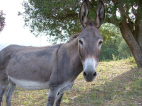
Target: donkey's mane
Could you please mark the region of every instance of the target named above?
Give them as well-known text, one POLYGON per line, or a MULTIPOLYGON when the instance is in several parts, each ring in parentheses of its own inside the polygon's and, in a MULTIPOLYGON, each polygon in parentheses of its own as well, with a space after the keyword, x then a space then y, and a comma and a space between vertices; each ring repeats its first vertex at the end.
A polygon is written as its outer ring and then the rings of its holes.
POLYGON ((72 35, 67 43, 70 43, 71 42, 79 36, 79 32, 78 34, 72 35))

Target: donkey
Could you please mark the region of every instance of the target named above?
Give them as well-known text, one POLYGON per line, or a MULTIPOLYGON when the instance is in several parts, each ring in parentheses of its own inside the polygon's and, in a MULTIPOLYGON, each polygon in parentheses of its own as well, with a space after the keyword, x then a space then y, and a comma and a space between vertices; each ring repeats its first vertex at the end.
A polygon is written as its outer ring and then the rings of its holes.
POLYGON ((71 89, 77 76, 83 71, 84 79, 88 82, 93 81, 97 74, 96 69, 99 61, 99 57, 103 40, 99 33, 100 27, 104 20, 105 16, 105 8, 102 0, 99 0, 98 3, 95 20, 94 22, 88 21, 88 0, 84 0, 80 7, 79 16, 80 21, 82 26, 82 30, 79 34, 72 37, 67 43, 44 47, 32 47, 15 45, 11 45, 7 47, 0 51, 0 106, 2 102, 2 98, 7 88, 6 101, 7 106, 11 106, 11 97, 16 85, 25 89, 30 90, 34 90, 49 89, 49 92, 46 106, 59 106, 63 95, 65 91, 71 89), (8 85, 8 90, 7 87, 8 85))

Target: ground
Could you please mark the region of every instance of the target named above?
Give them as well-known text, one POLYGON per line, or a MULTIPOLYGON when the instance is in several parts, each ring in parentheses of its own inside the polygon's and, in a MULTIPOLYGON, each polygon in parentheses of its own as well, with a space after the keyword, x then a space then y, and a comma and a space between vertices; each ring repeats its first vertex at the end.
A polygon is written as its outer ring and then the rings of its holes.
MULTIPOLYGON (((75 81, 75 83, 72 89, 72 90, 66 92, 63 97, 61 104, 61 106, 142 106, 142 69, 140 69, 136 68, 136 64, 135 64, 133 59, 129 57, 129 59, 115 61, 105 62, 100 62, 98 67, 97 70, 98 73, 96 78, 93 82, 89 83, 85 81, 81 73, 75 81)), ((12 106, 45 106, 48 94, 48 90, 32 91, 24 91, 24 90, 17 87, 12 97, 12 106)), ((3 101, 2 106, 6 106, 5 103, 5 96, 3 101)))

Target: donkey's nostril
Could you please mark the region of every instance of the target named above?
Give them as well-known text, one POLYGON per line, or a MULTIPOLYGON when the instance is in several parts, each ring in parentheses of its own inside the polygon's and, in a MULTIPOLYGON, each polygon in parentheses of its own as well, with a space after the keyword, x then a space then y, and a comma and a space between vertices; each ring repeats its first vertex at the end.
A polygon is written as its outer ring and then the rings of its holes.
POLYGON ((87 76, 86 72, 84 72, 83 75, 86 76, 87 76))
POLYGON ((96 76, 97 75, 96 71, 93 75, 94 76, 96 76))

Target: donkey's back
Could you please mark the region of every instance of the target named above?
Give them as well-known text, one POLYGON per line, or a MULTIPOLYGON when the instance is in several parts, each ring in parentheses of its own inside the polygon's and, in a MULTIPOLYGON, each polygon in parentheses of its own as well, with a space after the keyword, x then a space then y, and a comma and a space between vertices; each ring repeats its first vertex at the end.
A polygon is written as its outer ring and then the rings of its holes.
POLYGON ((3 70, 6 66, 8 63, 8 62, 10 59, 13 53, 18 51, 23 47, 21 46, 15 45, 11 45, 9 46, 8 46, 2 50, 0 52, 0 70, 3 70))
MULTIPOLYGON (((53 58, 57 50, 60 45, 49 46, 43 47, 39 47, 23 46, 15 45, 12 45, 8 46, 2 50, 0 52, 0 70, 6 70, 7 72, 8 68, 6 67, 10 67, 15 66, 22 63, 22 64, 26 61, 24 60, 29 60, 25 62, 30 62, 27 64, 32 65, 33 65, 32 63, 36 64, 37 61, 34 61, 37 60, 40 62, 44 62, 43 61, 47 60, 47 62, 50 62, 53 58)), ((22 66, 19 68, 27 68, 22 66)))

